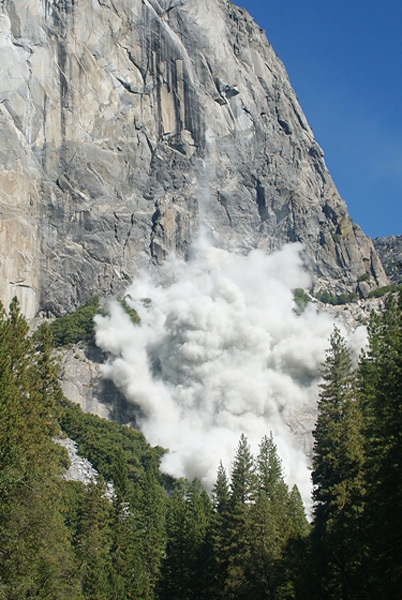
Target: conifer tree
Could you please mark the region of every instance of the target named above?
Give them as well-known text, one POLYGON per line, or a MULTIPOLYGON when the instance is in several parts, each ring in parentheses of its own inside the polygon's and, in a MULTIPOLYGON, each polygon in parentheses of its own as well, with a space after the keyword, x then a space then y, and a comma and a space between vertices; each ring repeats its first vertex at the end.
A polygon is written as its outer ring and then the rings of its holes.
POLYGON ((291 521, 292 532, 291 537, 294 539, 304 539, 310 534, 310 527, 306 517, 306 513, 300 492, 296 484, 295 486, 294 484, 289 495, 289 513, 291 521))
POLYGON ((362 469, 364 459, 361 429, 361 414, 355 398, 356 394, 355 378, 350 353, 338 328, 335 327, 330 342, 330 348, 327 354, 322 373, 323 380, 318 407, 317 423, 313 435, 315 440, 313 460, 313 474, 314 524, 312 536, 312 550, 316 560, 315 580, 318 584, 317 596, 343 600, 355 598, 357 581, 356 574, 361 559, 362 541, 359 518, 361 513, 364 490, 362 469))
POLYGON ((112 504, 106 496, 106 486, 101 477, 97 482, 93 480, 88 484, 82 499, 79 514, 79 521, 77 535, 77 552, 81 565, 80 573, 84 598, 88 600, 109 600, 112 596, 112 564, 111 557, 112 535, 111 527, 112 523, 112 504))
POLYGON ((143 569, 143 593, 142 597, 146 600, 153 600, 155 593, 155 589, 159 579, 162 561, 165 555, 166 541, 166 494, 158 480, 155 466, 152 460, 148 459, 145 465, 145 476, 141 484, 142 491, 140 504, 137 508, 136 514, 139 529, 138 546, 142 557, 143 569))
POLYGON ((250 510, 250 545, 251 549, 248 576, 253 598, 276 599, 293 598, 293 575, 289 566, 288 546, 290 542, 298 537, 295 526, 296 519, 306 527, 307 523, 302 503, 297 488, 290 495, 283 473, 282 464, 277 452, 272 433, 261 440, 256 472, 257 488, 255 502, 250 510), (295 513, 297 509, 297 518, 295 513))
POLYGON ((19 309, 18 303, 15 298, 11 303, 8 319, 1 310, 0 337, 0 360, 3 368, 0 377, 4 385, 0 390, 0 484, 2 488, 2 501, 0 505, 0 586, 7 598, 16 599, 28 597, 81 598, 76 571, 76 565, 68 531, 61 512, 61 494, 64 486, 59 478, 60 452, 51 438, 54 429, 54 416, 48 411, 49 397, 44 391, 41 371, 36 364, 32 341, 28 336, 28 326, 19 309))
POLYGON ((362 568, 366 573, 368 597, 377 599, 397 597, 402 586, 402 522, 400 516, 402 511, 402 337, 402 294, 397 298, 390 295, 380 313, 372 313, 369 329, 369 350, 362 358, 359 365, 361 402, 363 410, 366 452, 365 471, 367 490, 364 517, 364 528, 366 535, 366 558, 362 568))
POLYGON ((225 528, 227 538, 223 559, 227 566, 226 576, 224 584, 223 597, 234 599, 248 598, 250 592, 247 571, 251 552, 249 531, 250 521, 250 508, 255 498, 255 469, 254 460, 247 437, 241 434, 232 467, 229 507, 225 528))
POLYGON ((274 442, 272 432, 271 432, 269 436, 264 436, 260 443, 259 454, 257 458, 257 462, 259 489, 265 491, 271 499, 275 497, 277 488, 281 481, 283 481, 283 471, 281 461, 278 455, 276 446, 274 442))
POLYGON ((230 490, 230 502, 233 507, 239 507, 244 508, 253 500, 255 489, 255 474, 254 461, 249 443, 245 435, 241 434, 233 463, 230 490))
POLYGON ((212 597, 219 598, 224 588, 227 574, 229 558, 229 541, 230 519, 230 499, 229 482, 226 471, 221 460, 217 472, 217 479, 212 491, 212 496, 214 509, 214 513, 211 522, 211 540, 213 551, 213 560, 212 573, 210 585, 212 592, 212 597))
POLYGON ((21 456, 20 431, 23 424, 23 415, 20 409, 22 398, 22 393, 17 384, 13 373, 12 364, 9 348, 9 325, 3 308, 0 303, 0 492, 3 503, 8 495, 12 493, 14 486, 21 476, 21 456))
POLYGON ((229 487, 229 483, 226 470, 223 465, 221 460, 217 471, 217 478, 212 491, 212 495, 215 509, 217 513, 224 513, 228 508, 230 498, 229 487))
POLYGON ((166 557, 162 565, 162 576, 159 588, 158 598, 169 600, 174 597, 180 600, 199 600, 211 597, 207 585, 210 572, 211 550, 209 539, 209 531, 212 512, 212 504, 210 499, 202 488, 199 480, 196 479, 190 483, 184 480, 177 481, 174 492, 168 502, 167 519, 167 536, 166 557))
POLYGON ((190 593, 193 600, 209 600, 210 596, 209 587, 211 579, 212 563, 212 551, 211 526, 213 506, 210 497, 203 488, 199 479, 195 478, 190 484, 187 495, 187 501, 189 513, 190 525, 190 536, 192 548, 189 559, 189 564, 192 574, 190 593))

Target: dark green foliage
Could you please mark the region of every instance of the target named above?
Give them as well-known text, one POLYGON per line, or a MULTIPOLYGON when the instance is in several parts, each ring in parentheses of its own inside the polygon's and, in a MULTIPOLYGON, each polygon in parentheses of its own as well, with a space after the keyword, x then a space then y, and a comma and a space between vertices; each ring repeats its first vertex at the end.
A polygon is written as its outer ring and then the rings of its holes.
POLYGON ((232 474, 230 488, 230 496, 229 509, 227 513, 224 532, 226 537, 223 551, 226 556, 227 568, 225 582, 225 598, 241 598, 248 597, 250 589, 247 573, 251 550, 249 534, 250 528, 250 507, 255 500, 256 485, 254 459, 246 436, 242 433, 232 466, 232 474))
POLYGON ((310 527, 307 520, 304 506, 300 492, 297 486, 295 484, 291 490, 289 497, 289 511, 291 522, 292 535, 296 540, 306 538, 310 532, 310 527))
MULTIPOLYGON (((100 306, 99 296, 94 296, 89 299, 73 313, 64 316, 56 319, 49 325, 53 340, 53 344, 57 347, 75 344, 80 342, 93 343, 94 337, 94 317, 98 314, 105 314, 103 310, 100 306)), ((128 315, 134 324, 138 324, 140 319, 135 309, 130 308, 125 298, 118 298, 119 303, 128 315)), ((33 336, 35 338, 40 335, 44 325, 42 325, 33 336)))
POLYGON ((321 291, 316 294, 316 299, 326 304, 337 305, 342 305, 350 303, 357 302, 358 296, 356 292, 345 293, 334 295, 325 290, 326 291, 321 291))
POLYGON ((402 292, 397 298, 393 296, 388 297, 381 313, 372 315, 369 330, 369 351, 362 357, 359 367, 360 376, 359 384, 364 422, 364 435, 366 455, 365 469, 366 491, 366 505, 363 517, 363 524, 366 537, 366 555, 362 570, 369 572, 367 585, 373 598, 387 598, 398 597, 402 586, 402 521, 400 516, 402 509, 402 292))
POLYGON ((371 280, 371 276, 370 273, 367 272, 358 277, 357 281, 358 283, 363 282, 368 282, 371 280))
POLYGON ((309 529, 298 489, 294 488, 290 493, 283 477, 282 467, 272 436, 263 438, 257 460, 253 458, 246 437, 242 434, 233 465, 232 480, 229 486, 225 471, 220 464, 214 492, 215 513, 212 522, 212 535, 215 563, 213 584, 214 598, 252 599, 277 599, 294 598, 297 578, 297 553, 302 547, 298 542, 307 536, 309 529))
POLYGON ((154 598, 155 589, 160 579, 162 561, 166 554, 165 552, 167 540, 166 537, 166 504, 167 500, 166 495, 159 481, 158 473, 154 467, 152 460, 147 460, 144 465, 145 471, 145 477, 141 484, 141 510, 137 511, 136 516, 139 528, 139 547, 142 558, 144 583, 143 581, 143 598, 154 598))
MULTIPOLYGON (((118 298, 118 302, 119 302, 121 306, 130 318, 132 322, 132 323, 136 325, 140 323, 140 318, 136 310, 130 307, 127 302, 126 298, 131 296, 129 296, 129 295, 122 298, 120 297, 118 298)), ((150 304, 150 300, 148 299, 144 299, 143 302, 145 306, 150 304)))
MULTIPOLYGON (((53 338, 55 347, 74 344, 80 342, 89 342, 93 340, 94 332, 94 315, 102 313, 99 302, 99 296, 94 296, 89 299, 73 313, 58 318, 50 324, 50 328, 53 338)), ((39 334, 43 326, 38 329, 39 334)))
POLYGON ((308 294, 301 288, 295 288, 293 291, 293 297, 295 305, 295 312, 299 315, 303 313, 306 308, 308 303, 310 302, 310 298, 308 294))
POLYGON ((399 597, 402 584, 402 523, 400 517, 402 506, 402 422, 401 399, 402 369, 402 295, 398 299, 390 295, 380 313, 372 313, 369 328, 369 349, 361 357, 357 370, 353 372, 348 351, 338 332, 334 333, 323 374, 324 380, 319 406, 319 416, 314 434, 316 441, 313 463, 314 497, 315 501, 313 531, 311 539, 311 553, 314 587, 307 584, 305 598, 364 599, 378 600, 399 597))
POLYGON ((257 458, 253 457, 247 438, 241 435, 229 479, 221 463, 211 500, 198 480, 176 482, 168 498, 158 466, 164 450, 150 447, 140 432, 87 414, 63 398, 58 381, 58 368, 52 358, 52 327, 44 324, 33 339, 14 299, 8 315, 0 308, 0 599, 41 598, 85 600, 207 600, 323 600, 386 600, 399 597, 402 584, 402 476, 401 384, 402 380, 402 299, 390 295, 380 313, 370 316, 368 351, 361 356, 357 368, 353 368, 350 353, 338 329, 334 329, 322 374, 313 459, 313 525, 308 524, 298 488, 288 489, 272 434, 262 438, 257 458), (78 442, 80 455, 89 458, 101 475, 87 486, 60 478, 68 463, 65 452, 52 441, 61 429, 78 442), (115 496, 107 497, 105 479, 114 481, 115 496))
POLYGON ((59 420, 61 427, 66 434, 77 442, 80 455, 86 457, 103 476, 107 480, 113 479, 112 475, 123 457, 128 479, 133 482, 138 481, 144 476, 144 463, 152 462, 154 468, 158 469, 160 459, 163 453, 161 448, 151 448, 141 432, 130 427, 121 426, 115 422, 109 421, 88 413, 84 413, 79 406, 72 403, 64 398, 61 402, 59 420))
POLYGON ((356 400, 355 376, 349 351, 339 329, 335 328, 331 338, 331 344, 322 372, 323 380, 318 407, 318 417, 316 427, 313 433, 315 440, 313 462, 313 473, 314 525, 312 537, 313 552, 319 561, 316 572, 320 582, 320 593, 322 597, 333 598, 353 598, 356 565, 359 561, 359 553, 362 548, 362 542, 359 526, 356 518, 362 506, 364 492, 362 473, 364 459, 361 416, 356 400))
POLYGON ((229 482, 227 476, 226 470, 223 466, 222 462, 220 462, 217 473, 217 477, 216 482, 214 486, 212 496, 213 494, 214 505, 216 513, 224 513, 228 510, 229 506, 230 497, 229 486, 229 482))
POLYGON ((9 316, 0 311, 0 597, 18 600, 29 597, 39 598, 100 600, 138 598, 153 599, 165 545, 165 494, 159 479, 160 449, 151 449, 139 432, 82 413, 79 409, 63 399, 57 378, 58 368, 52 360, 50 327, 45 324, 33 339, 28 336, 28 325, 19 312, 18 302, 12 301, 9 316), (65 451, 53 441, 52 437, 60 432, 61 421, 81 440, 82 455, 92 456, 101 472, 115 483, 116 495, 114 503, 107 496, 102 478, 86 487, 81 484, 64 481, 60 476, 67 465, 65 451))
POLYGON ((232 475, 230 501, 232 507, 239 506, 243 506, 250 502, 254 496, 255 486, 254 461, 248 441, 245 435, 242 433, 233 464, 232 471, 232 475))
POLYGON ((98 482, 92 481, 80 496, 79 501, 78 518, 76 523, 75 540, 76 552, 80 562, 80 576, 83 594, 84 598, 90 600, 107 600, 112 597, 113 564, 112 560, 113 526, 113 506, 106 496, 106 486, 101 478, 98 482))
POLYGON ((263 599, 267 598, 278 599, 294 597, 297 563, 293 564, 289 558, 295 554, 295 544, 307 536, 309 528, 297 486, 294 486, 290 492, 285 482, 281 462, 271 433, 269 437, 265 436, 260 443, 260 449, 257 459, 257 490, 255 504, 250 508, 251 520, 251 550, 249 576, 253 584, 253 597, 263 599))
POLYGON ((212 515, 212 503, 196 478, 192 483, 182 480, 178 481, 167 506, 166 528, 167 536, 166 556, 162 566, 162 576, 159 586, 159 599, 168 600, 173 598, 180 600, 197 600, 206 599, 211 597, 208 587, 210 583, 209 577, 212 547, 209 542, 209 532, 212 515))
POLYGON ((81 598, 78 582, 74 577, 76 563, 68 531, 61 512, 61 496, 63 485, 59 478, 60 464, 60 451, 51 438, 56 429, 54 405, 56 400, 52 377, 54 370, 44 342, 38 350, 28 336, 28 326, 20 313, 17 301, 12 301, 8 318, 1 308, 0 337, 0 478, 0 591, 4 598, 17 599, 29 597, 46 598, 81 598), (49 380, 49 390, 44 383, 49 380))
POLYGON ((401 290, 401 285, 391 284, 389 285, 378 288, 375 289, 370 292, 368 297, 371 298, 380 298, 390 293, 396 293, 401 290))
POLYGON ((166 500, 159 469, 159 463, 163 450, 159 448, 151 448, 140 431, 82 412, 80 408, 64 399, 61 405, 60 423, 64 431, 77 442, 80 455, 88 458, 105 479, 113 481, 116 494, 114 505, 114 518, 111 535, 113 540, 110 552, 113 568, 109 576, 112 588, 111 598, 136 598, 153 599, 166 543, 165 520, 166 500))

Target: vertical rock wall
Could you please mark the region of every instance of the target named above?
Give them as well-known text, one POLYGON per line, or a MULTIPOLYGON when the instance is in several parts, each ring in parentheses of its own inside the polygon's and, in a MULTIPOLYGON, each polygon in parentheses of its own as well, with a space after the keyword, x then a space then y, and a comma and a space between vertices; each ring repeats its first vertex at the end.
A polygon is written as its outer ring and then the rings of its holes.
POLYGON ((332 286, 335 291, 354 288, 360 275, 369 272, 374 286, 387 280, 370 241, 350 220, 347 210, 335 187, 285 71, 263 33, 246 12, 225 0, 104 0, 3 0, 0 6, 0 241, 1 298, 6 304, 16 293, 28 317, 40 310, 52 315, 68 311, 94 293, 111 294, 125 286, 139 267, 159 264, 171 250, 184 255, 201 222, 216 245, 244 252, 259 246, 269 251, 288 241, 301 241, 306 249, 306 261, 318 285, 332 286))

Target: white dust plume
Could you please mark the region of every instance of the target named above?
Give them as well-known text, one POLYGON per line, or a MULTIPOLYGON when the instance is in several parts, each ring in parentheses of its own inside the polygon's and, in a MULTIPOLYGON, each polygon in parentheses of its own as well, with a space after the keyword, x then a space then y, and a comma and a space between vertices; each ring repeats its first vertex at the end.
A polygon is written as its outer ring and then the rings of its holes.
POLYGON ((135 326, 118 302, 111 303, 109 316, 96 318, 96 343, 112 356, 103 367, 104 376, 113 380, 128 399, 138 407, 138 423, 150 443, 168 449, 161 466, 164 471, 176 477, 199 477, 208 489, 213 485, 220 458, 229 470, 241 432, 246 434, 255 452, 262 437, 272 431, 289 484, 297 483, 306 501, 310 495, 310 478, 307 461, 288 425, 294 413, 306 405, 312 406, 317 398, 317 371, 324 357, 333 323, 328 315, 318 313, 312 303, 300 317, 295 313, 292 289, 309 287, 309 277, 302 268, 299 244, 288 245, 270 256, 256 249, 245 256, 225 252, 200 241, 188 262, 172 256, 155 276, 143 271, 127 291, 126 302, 138 312, 142 323, 135 326))

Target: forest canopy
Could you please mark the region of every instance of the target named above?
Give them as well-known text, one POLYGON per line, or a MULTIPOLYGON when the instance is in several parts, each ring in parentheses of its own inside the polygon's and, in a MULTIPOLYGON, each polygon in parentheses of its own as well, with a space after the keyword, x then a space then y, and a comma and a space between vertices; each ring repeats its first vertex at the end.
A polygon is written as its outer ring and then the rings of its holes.
POLYGON ((288 488, 275 442, 269 431, 261 441, 257 455, 253 456, 246 435, 241 436, 229 474, 220 463, 212 494, 208 494, 197 480, 167 480, 158 469, 163 448, 151 448, 140 432, 84 413, 63 397, 53 350, 55 333, 78 330, 88 337, 88 312, 98 311, 99 303, 91 301, 77 322, 59 329, 44 324, 34 337, 29 335, 29 328, 14 299, 7 312, 1 306, 0 317, 0 599, 30 598, 120 600, 131 598, 152 600, 289 599, 381 599, 398 598, 402 587, 401 527, 402 491, 401 462, 402 296, 389 295, 380 311, 370 316, 368 347, 354 367, 348 347, 339 330, 334 327, 322 373, 312 464, 313 503, 312 522, 308 523, 298 488, 288 488), (100 476, 88 485, 63 479, 69 461, 63 449, 53 441, 57 435, 68 435, 78 443, 80 453, 96 467, 100 476), (113 481, 114 495, 106 494, 106 481, 113 481))

